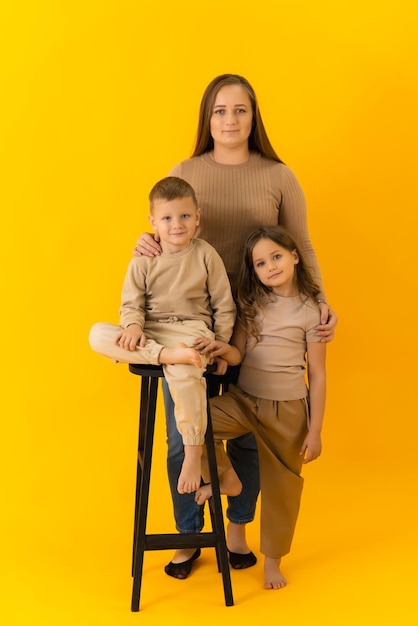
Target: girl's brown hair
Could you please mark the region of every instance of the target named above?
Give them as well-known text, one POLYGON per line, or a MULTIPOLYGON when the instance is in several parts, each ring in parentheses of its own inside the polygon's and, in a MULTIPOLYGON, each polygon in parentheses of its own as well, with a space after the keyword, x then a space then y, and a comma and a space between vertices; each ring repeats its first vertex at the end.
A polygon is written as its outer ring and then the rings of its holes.
POLYGON ((244 77, 234 74, 223 74, 213 79, 206 89, 201 100, 197 133, 195 147, 192 156, 199 156, 214 149, 214 143, 210 131, 210 123, 217 94, 222 87, 229 85, 241 85, 245 88, 249 95, 252 108, 253 118, 252 129, 248 140, 249 150, 259 153, 263 156, 278 162, 283 163, 276 153, 270 142, 264 127, 255 92, 250 84, 244 77))
POLYGON ((237 295, 238 320, 248 337, 254 337, 257 342, 259 338, 259 330, 256 323, 256 316, 259 309, 269 302, 271 290, 260 281, 255 272, 253 261, 253 248, 262 239, 269 239, 288 251, 297 253, 299 259, 295 269, 295 283, 301 295, 315 300, 320 290, 313 278, 310 268, 306 264, 302 254, 294 238, 281 226, 259 227, 251 233, 245 242, 244 253, 238 278, 237 295))

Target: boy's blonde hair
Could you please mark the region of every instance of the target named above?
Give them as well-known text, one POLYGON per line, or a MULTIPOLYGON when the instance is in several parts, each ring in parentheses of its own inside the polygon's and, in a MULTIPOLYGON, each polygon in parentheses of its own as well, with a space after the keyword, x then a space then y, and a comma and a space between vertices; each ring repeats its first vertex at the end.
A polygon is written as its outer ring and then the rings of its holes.
POLYGON ((160 200, 170 201, 188 197, 192 198, 194 204, 198 209, 198 205, 195 193, 191 185, 179 177, 170 176, 164 178, 156 183, 151 190, 149 195, 150 209, 152 213, 154 203, 160 200))

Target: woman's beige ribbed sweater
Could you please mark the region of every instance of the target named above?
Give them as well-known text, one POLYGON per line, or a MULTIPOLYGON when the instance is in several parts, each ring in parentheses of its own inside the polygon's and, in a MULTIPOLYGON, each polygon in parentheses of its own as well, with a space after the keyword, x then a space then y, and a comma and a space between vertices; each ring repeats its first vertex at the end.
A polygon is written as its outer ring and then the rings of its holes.
POLYGON ((233 287, 236 282, 242 256, 244 241, 253 229, 260 226, 267 226, 279 224, 286 228, 297 241, 307 262, 313 269, 314 275, 321 287, 321 298, 325 298, 319 269, 314 250, 309 237, 306 213, 306 205, 303 192, 293 172, 285 165, 266 158, 257 153, 251 153, 249 161, 238 165, 227 165, 216 163, 208 153, 181 162, 173 168, 169 174, 185 179, 194 188, 201 211, 201 223, 196 236, 208 241, 217 250, 224 262, 233 287))

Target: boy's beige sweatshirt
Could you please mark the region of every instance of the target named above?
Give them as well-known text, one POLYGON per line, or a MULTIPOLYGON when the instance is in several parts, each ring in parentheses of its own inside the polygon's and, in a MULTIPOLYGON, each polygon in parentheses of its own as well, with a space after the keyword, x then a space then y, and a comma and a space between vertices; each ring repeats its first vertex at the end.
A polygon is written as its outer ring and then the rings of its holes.
POLYGON ((173 254, 162 253, 160 256, 152 258, 144 256, 133 258, 129 264, 122 291, 122 302, 120 310, 120 325, 124 328, 133 323, 137 324, 143 329, 146 321, 202 320, 214 333, 217 339, 228 343, 232 334, 236 313, 229 280, 222 259, 211 245, 200 239, 193 239, 187 249, 173 254))

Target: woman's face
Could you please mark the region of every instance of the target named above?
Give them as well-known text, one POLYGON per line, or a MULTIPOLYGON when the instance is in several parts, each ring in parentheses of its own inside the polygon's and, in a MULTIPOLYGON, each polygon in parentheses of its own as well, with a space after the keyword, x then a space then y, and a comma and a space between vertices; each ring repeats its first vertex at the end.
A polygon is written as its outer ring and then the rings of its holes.
POLYGON ((229 148, 236 148, 244 145, 248 146, 248 139, 251 132, 253 116, 251 101, 248 92, 242 85, 236 84, 224 86, 220 89, 216 97, 212 112, 210 124, 210 130, 215 146, 229 148))

